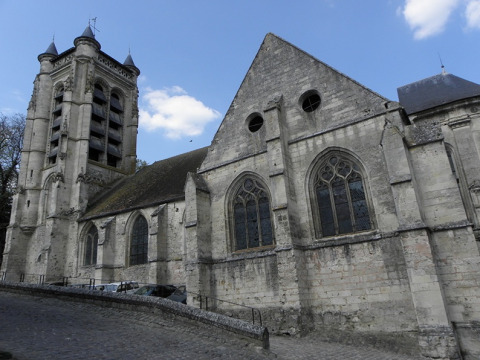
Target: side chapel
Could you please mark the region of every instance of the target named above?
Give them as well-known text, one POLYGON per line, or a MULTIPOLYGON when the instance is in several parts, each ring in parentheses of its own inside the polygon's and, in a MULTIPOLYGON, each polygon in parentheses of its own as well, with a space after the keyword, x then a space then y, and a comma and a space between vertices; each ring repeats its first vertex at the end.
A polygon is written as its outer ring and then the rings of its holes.
MULTIPOLYGON (((138 109, 138 70, 129 54, 123 64, 104 53, 89 26, 74 42, 74 47, 59 55, 53 42, 38 58, 40 65, 28 111, 17 196, 15 196, 1 271, 5 280, 35 280, 42 274, 48 282, 67 277, 73 282, 135 280, 144 283, 187 284, 190 305, 197 306, 196 293, 259 308, 270 332, 291 334, 314 331, 324 338, 360 343, 370 342, 436 359, 476 358, 480 357, 480 227, 480 85, 445 72, 398 88, 399 102, 390 101, 273 34, 267 34, 210 146, 157 162, 135 173, 138 109)), ((242 311, 219 301, 216 310, 233 313, 242 311)))

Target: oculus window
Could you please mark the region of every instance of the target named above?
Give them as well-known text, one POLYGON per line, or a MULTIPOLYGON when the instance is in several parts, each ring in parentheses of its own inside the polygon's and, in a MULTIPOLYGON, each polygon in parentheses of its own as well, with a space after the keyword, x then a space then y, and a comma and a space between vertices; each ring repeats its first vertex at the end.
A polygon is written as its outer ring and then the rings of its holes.
POLYGON ((263 125, 264 121, 262 117, 258 115, 256 116, 255 116, 248 121, 248 128, 250 132, 254 133, 261 129, 261 128, 263 125))
POLYGON ((319 94, 318 92, 314 90, 310 90, 303 94, 300 98, 300 102, 301 106, 304 111, 309 113, 314 111, 319 107, 321 103, 321 99, 319 94))

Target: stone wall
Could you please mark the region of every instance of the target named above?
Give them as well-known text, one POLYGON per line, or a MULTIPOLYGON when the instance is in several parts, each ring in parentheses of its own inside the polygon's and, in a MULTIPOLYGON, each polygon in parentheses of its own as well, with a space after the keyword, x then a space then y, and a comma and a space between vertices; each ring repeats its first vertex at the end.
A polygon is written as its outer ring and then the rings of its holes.
POLYGON ((251 324, 242 320, 228 317, 161 298, 107 292, 74 288, 67 288, 52 286, 33 285, 0 281, 0 291, 6 291, 35 296, 52 297, 62 298, 67 301, 72 301, 93 303, 100 306, 105 306, 126 309, 133 311, 142 311, 150 313, 153 316, 160 316, 177 318, 179 317, 197 324, 201 324, 210 328, 210 331, 217 332, 222 332, 227 331, 231 334, 252 343, 265 349, 269 349, 269 333, 267 328, 259 325, 251 324))
POLYGON ((135 211, 108 216, 80 223, 78 234, 70 240, 74 249, 71 253, 70 260, 73 265, 69 274, 74 282, 84 282, 90 278, 95 278, 97 283, 105 283, 116 281, 134 280, 140 283, 185 284, 185 274, 183 261, 184 255, 184 236, 183 232, 184 202, 180 201, 174 203, 164 204, 135 211), (145 217, 149 227, 148 264, 129 266, 128 259, 131 229, 136 218, 141 215, 145 217), (82 242, 85 236, 84 231, 89 226, 91 221, 99 230, 99 245, 96 265, 88 266, 82 266, 82 242))

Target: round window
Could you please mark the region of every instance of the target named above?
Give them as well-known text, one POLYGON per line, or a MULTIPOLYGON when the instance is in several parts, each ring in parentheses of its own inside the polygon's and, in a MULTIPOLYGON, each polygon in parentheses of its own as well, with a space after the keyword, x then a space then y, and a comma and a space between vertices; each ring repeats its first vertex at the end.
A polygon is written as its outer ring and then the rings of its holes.
POLYGON ((302 105, 302 109, 306 112, 312 112, 317 109, 320 105, 321 101, 320 95, 318 93, 311 91, 313 92, 308 92, 302 96, 302 102, 301 100, 302 105))
POLYGON ((263 126, 263 122, 264 122, 262 117, 257 115, 250 120, 248 124, 248 129, 253 133, 258 131, 263 126))

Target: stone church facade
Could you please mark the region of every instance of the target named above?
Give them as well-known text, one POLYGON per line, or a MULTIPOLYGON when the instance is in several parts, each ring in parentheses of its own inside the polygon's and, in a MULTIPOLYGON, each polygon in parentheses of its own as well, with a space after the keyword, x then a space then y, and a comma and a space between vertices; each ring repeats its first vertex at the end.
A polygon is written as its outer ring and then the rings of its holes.
MULTIPOLYGON (((191 305, 198 306, 199 294, 258 308, 270 332, 295 334, 313 331, 320 337, 353 343, 372 343, 437 359, 472 359, 480 357, 480 263, 479 248, 480 166, 480 86, 445 72, 398 89, 399 103, 384 98, 273 34, 267 34, 210 146, 155 163, 134 174, 138 117, 136 80, 140 72, 129 55, 123 64, 104 54, 89 27, 74 42, 75 47, 58 55, 53 43, 39 58, 40 66, 28 112, 19 183, 3 258, 3 279, 15 281, 32 275, 52 281, 67 277, 71 282, 136 280, 140 282, 186 284, 191 305)), ((217 311, 234 314, 243 311, 227 302, 216 302, 217 311)))

